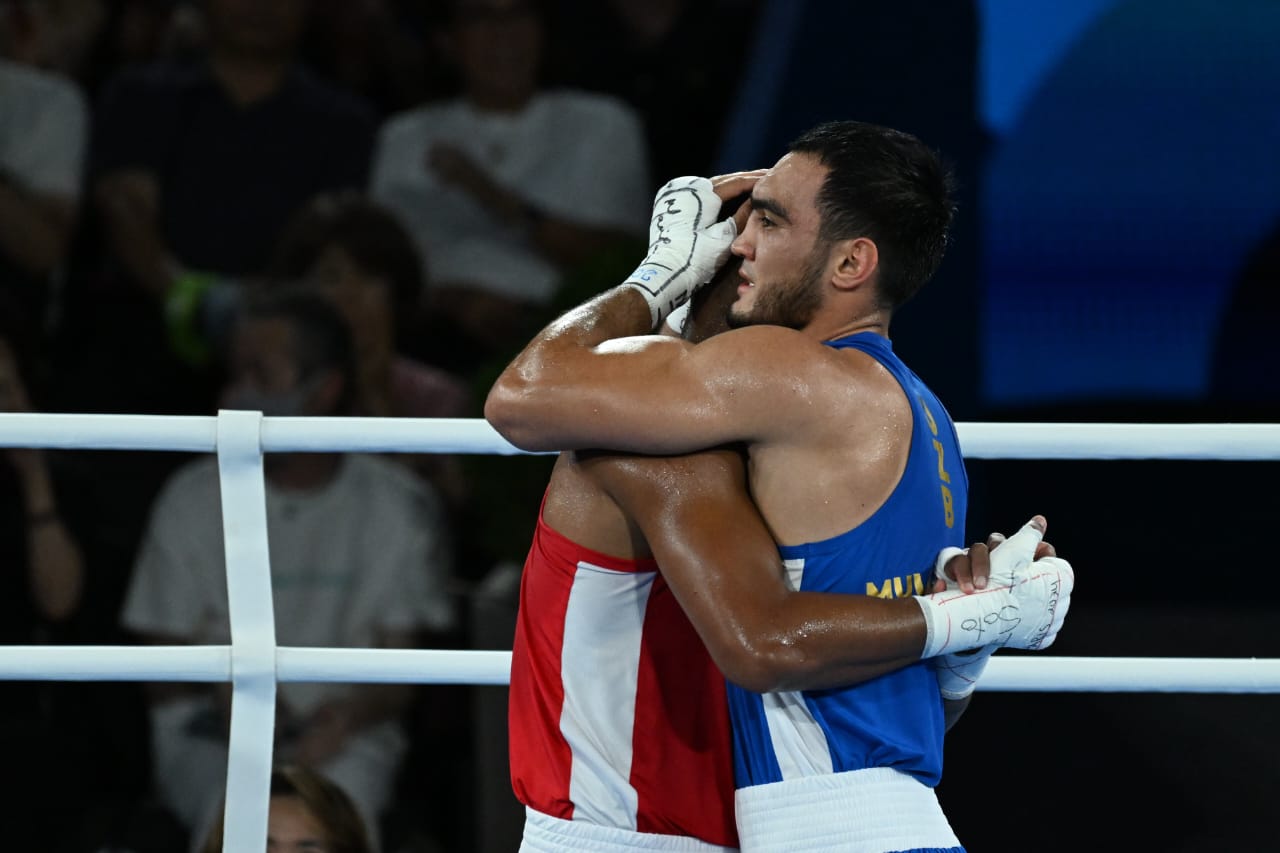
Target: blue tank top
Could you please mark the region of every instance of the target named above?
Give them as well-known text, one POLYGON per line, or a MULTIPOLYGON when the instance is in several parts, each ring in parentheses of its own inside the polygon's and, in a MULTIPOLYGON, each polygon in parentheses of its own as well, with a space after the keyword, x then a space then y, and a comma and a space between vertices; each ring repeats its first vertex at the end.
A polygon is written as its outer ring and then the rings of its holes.
MULTIPOLYGON (((837 689, 760 694, 727 685, 733 726, 736 786, 740 788, 808 776, 875 767, 893 767, 934 788, 941 777, 944 727, 943 705, 931 662, 921 661, 861 684, 837 689)), ((835 348, 856 348, 874 357, 892 373, 907 394, 913 415, 911 447, 903 475, 886 502, 865 522, 828 540, 779 548, 794 589, 898 597, 924 593, 937 553, 947 546, 964 546, 968 483, 953 422, 939 400, 893 352, 890 342, 879 334, 863 332, 826 343, 835 348)))

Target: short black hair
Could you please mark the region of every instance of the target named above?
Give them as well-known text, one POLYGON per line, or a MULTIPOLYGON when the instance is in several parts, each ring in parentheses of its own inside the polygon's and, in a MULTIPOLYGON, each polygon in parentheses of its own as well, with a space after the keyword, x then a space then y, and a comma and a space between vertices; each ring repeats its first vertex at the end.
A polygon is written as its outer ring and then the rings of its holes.
POLYGON ((294 361, 300 378, 307 378, 320 371, 335 370, 343 376, 343 393, 333 414, 349 414, 354 410, 358 379, 353 335, 345 318, 329 299, 297 282, 282 282, 272 286, 253 290, 241 304, 237 320, 242 324, 248 320, 281 319, 289 323, 293 331, 294 361))
POLYGON ((323 252, 330 247, 339 247, 364 271, 384 279, 388 283, 399 333, 406 332, 420 315, 426 285, 424 257, 408 232, 390 210, 355 189, 321 194, 314 197, 294 216, 281 237, 267 272, 271 279, 300 280, 305 276, 323 252))
POLYGON ((866 236, 875 242, 880 253, 878 291, 881 303, 894 310, 908 300, 934 275, 944 255, 955 210, 955 181, 950 169, 933 150, 911 134, 874 124, 848 120, 822 123, 801 135, 788 146, 788 151, 815 156, 829 170, 816 201, 821 218, 819 239, 829 242, 866 236))

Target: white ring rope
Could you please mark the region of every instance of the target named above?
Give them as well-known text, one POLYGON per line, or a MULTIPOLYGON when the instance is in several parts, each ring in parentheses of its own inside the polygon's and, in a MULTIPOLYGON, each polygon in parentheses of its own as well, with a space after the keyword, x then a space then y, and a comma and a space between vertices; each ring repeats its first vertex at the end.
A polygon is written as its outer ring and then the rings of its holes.
MULTIPOLYGON (((1229 460, 1280 461, 1280 424, 987 423, 961 422, 956 425, 966 459, 1036 459, 1229 460)), ((525 453, 504 440, 487 422, 479 419, 353 418, 266 418, 262 420, 261 451, 272 452, 342 450, 372 452, 447 453, 516 455, 525 453)), ((210 416, 101 415, 0 413, 0 447, 214 452, 216 448, 216 417, 210 416)))
MULTIPOLYGON (((1223 693, 1280 693, 1280 660, 1249 658, 1174 658, 1027 656, 1008 654, 992 658, 978 689, 1002 692, 1223 693)), ((113 681, 226 682, 231 680, 231 648, 224 646, 6 646, 0 656, 0 680, 57 681, 113 681)), ((336 649, 338 648, 276 647, 275 670, 277 682, 401 683, 472 685, 505 685, 509 682, 510 651, 336 649)))
MULTIPOLYGON (((276 683, 287 681, 508 684, 511 652, 292 648, 276 646, 268 556, 263 453, 340 451, 522 455, 481 419, 266 418, 257 412, 221 411, 217 417, 0 413, 0 447, 215 452, 219 456, 232 642, 230 646, 134 647, 106 646, 0 646, 0 680, 231 681, 233 697, 223 851, 255 849, 266 836, 276 683)), ((962 423, 956 425, 965 458, 1004 459, 1280 460, 1280 424, 1196 424, 962 423)), ((1280 659, 1092 658, 1011 655, 993 658, 979 689, 998 691, 1280 693, 1280 659)))

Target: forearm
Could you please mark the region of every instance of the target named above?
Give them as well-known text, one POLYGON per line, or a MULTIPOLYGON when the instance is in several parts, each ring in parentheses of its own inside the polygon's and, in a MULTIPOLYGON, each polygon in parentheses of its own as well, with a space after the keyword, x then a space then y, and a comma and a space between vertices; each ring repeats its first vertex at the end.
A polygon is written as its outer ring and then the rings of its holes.
POLYGON ((136 283, 145 291, 155 297, 162 299, 170 290, 180 273, 180 265, 158 241, 148 237, 136 239, 129 235, 118 235, 113 240, 112 250, 116 258, 136 283))
POLYGON ((65 258, 73 223, 72 206, 59 201, 37 197, 27 193, 0 177, 0 248, 22 268, 33 275, 45 276, 54 272, 65 258))
POLYGON ((66 619, 78 608, 83 591, 84 577, 83 554, 60 516, 48 473, 41 458, 33 451, 32 460, 24 477, 23 487, 26 516, 29 579, 35 603, 40 613, 50 620, 59 621, 66 619))
POLYGON ((84 576, 83 556, 79 547, 60 518, 54 517, 32 520, 28 525, 28 545, 30 552, 30 581, 37 608, 47 618, 54 621, 64 621, 78 609, 83 592, 84 576))
POLYGON ((764 608, 733 629, 737 637, 708 637, 708 649, 728 679, 757 692, 824 689, 856 684, 896 670, 918 661, 924 644, 926 628, 918 606, 909 599, 887 600, 864 596, 798 592, 790 592, 784 601, 764 608))

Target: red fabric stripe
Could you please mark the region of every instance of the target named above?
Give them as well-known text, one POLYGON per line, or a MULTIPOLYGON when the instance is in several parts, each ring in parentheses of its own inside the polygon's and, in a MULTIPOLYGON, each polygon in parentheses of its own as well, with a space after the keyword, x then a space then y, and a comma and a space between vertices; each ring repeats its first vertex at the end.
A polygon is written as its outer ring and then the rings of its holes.
POLYGON ((733 810, 733 789, 730 726, 724 680, 669 588, 659 575, 650 594, 642 638, 631 782, 640 795, 636 827, 642 832, 691 835, 721 846, 738 847, 733 810))
POLYGON ((513 789, 518 801, 549 815, 571 820, 574 808, 569 796, 570 750, 559 733, 559 721, 564 700, 563 687, 559 669, 563 644, 563 620, 573 579, 572 571, 563 571, 566 565, 554 552, 560 543, 544 535, 549 530, 539 521, 521 581, 519 614, 515 633, 509 697, 509 751, 513 789), (529 582, 534 575, 529 567, 536 562, 542 566, 537 584, 529 582))

